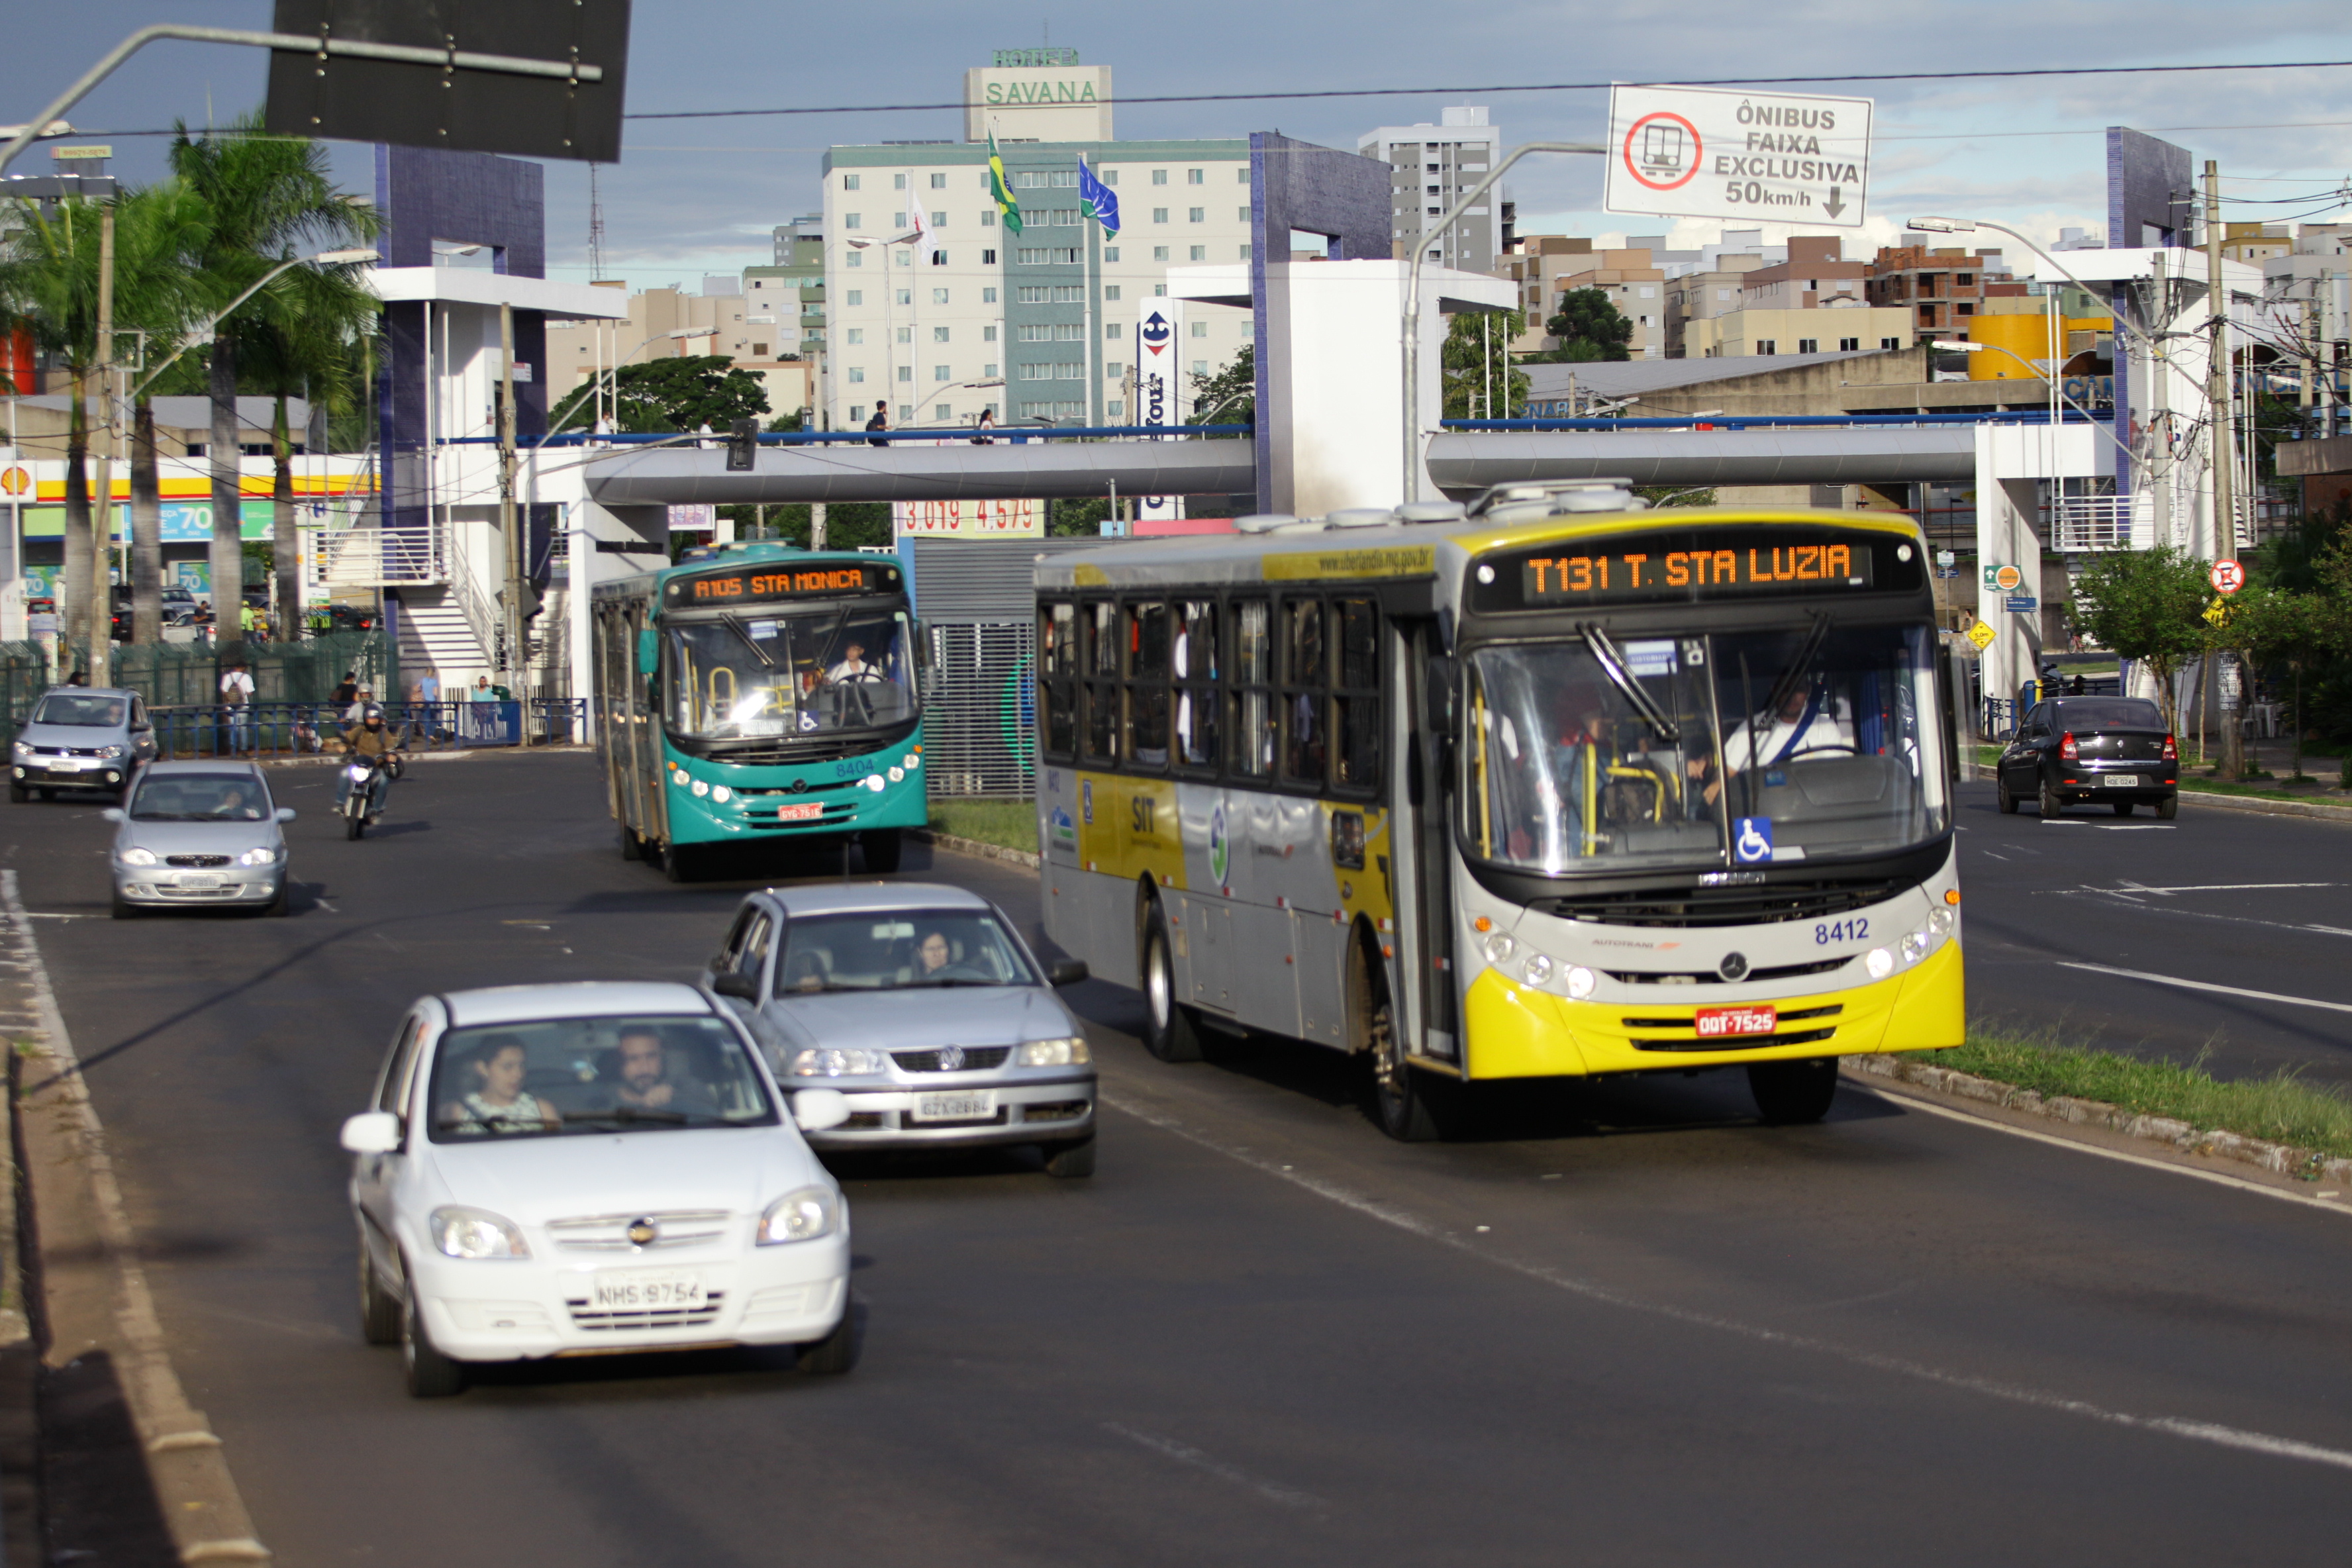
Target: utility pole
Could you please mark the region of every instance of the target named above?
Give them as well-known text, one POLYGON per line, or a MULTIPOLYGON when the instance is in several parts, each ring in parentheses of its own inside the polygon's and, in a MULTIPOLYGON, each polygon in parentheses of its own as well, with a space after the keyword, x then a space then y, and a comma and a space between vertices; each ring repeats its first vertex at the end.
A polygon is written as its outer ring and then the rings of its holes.
POLYGON ((504 638, 501 663, 511 693, 520 698, 528 662, 522 656, 525 622, 523 604, 525 553, 519 527, 516 497, 517 450, 512 306, 501 303, 499 318, 502 391, 499 412, 498 446, 500 525, 505 545, 507 571, 501 618, 504 638))
POLYGON ((812 552, 826 549, 826 503, 816 502, 811 504, 811 530, 809 548, 812 552))
POLYGON ((111 468, 117 424, 113 359, 111 351, 115 240, 115 203, 110 200, 102 205, 96 332, 95 374, 102 413, 92 508, 91 617, 88 672, 90 686, 110 686, 112 602, 109 566, 114 518, 111 498, 111 468))
MULTIPOLYGON (((2209 341, 2207 391, 2214 558, 2235 557, 2241 546, 2234 503, 2235 415, 2227 331, 2228 296, 2224 283, 2221 250, 2222 235, 2217 161, 2207 160, 2204 166, 2205 234, 2208 279, 2209 341)), ((2243 776, 2242 673, 2231 657, 2224 654, 2220 660, 2218 698, 2223 730, 2224 772, 2232 780, 2243 776)))
POLYGON ((2151 341, 2147 358, 2150 401, 2147 451, 2152 503, 2153 540, 2158 545, 2174 545, 2173 472, 2168 384, 2169 374, 2168 363, 2157 347, 2171 321, 2170 289, 2164 254, 2160 248, 2153 254, 2151 341))

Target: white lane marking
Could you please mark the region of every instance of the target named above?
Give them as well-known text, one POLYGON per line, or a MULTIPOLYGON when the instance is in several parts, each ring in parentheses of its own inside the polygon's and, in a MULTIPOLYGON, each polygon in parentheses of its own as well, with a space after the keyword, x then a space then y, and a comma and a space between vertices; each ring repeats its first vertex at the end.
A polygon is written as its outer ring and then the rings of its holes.
POLYGON ((1986 850, 1982 852, 1994 858, 2002 860, 2005 864, 2009 862, 2009 857, 2000 855, 1996 852, 1986 850))
POLYGON ((1253 1491, 1269 1500, 1289 1507, 1324 1507, 1328 1505, 1313 1495, 1255 1479, 1239 1470, 1217 1461, 1202 1451, 1174 1440, 1141 1432, 1113 1422, 1103 1422, 1102 1428, 1171 1459, 1253 1491))
POLYGON ((2086 821, 2077 818, 2045 818, 2039 819, 2044 826, 2089 826, 2086 821))
POLYGON ((2109 831, 2177 831, 2177 825, 2155 824, 2093 824, 2109 831))
POLYGON ((2330 934, 2352 936, 2352 929, 2339 928, 2326 925, 2312 924, 2301 929, 2330 934))
POLYGON ((1704 1311, 1635 1298, 1543 1265, 1512 1258, 1400 1208, 1309 1174, 1286 1171, 1272 1160, 1097 1088, 1097 1100, 1155 1127, 1382 1223, 1588 1300, 1741 1337, 1756 1342, 1830 1356, 1856 1365, 2019 1405, 2078 1417, 2125 1429, 2152 1432, 2273 1457, 2295 1458, 2352 1470, 2352 1453, 2284 1437, 2179 1417, 2137 1415, 2041 1390, 1948 1370, 1919 1362, 1749 1323, 1704 1311))
POLYGON ((2259 991, 2095 963, 2058 961, 2056 966, 2109 974, 2188 989, 2227 994, 2270 1002, 2352 1013, 2352 1005, 2259 991))
POLYGON ((74 912, 27 911, 24 911, 26 919, 47 919, 66 921, 100 918, 92 914, 74 912))
POLYGON ((2226 884, 2159 887, 2146 886, 2126 880, 2120 884, 2135 891, 2160 894, 2231 890, 2269 890, 2346 886, 2340 882, 2287 882, 2263 884, 2226 884))
POLYGON ((1909 1108, 1948 1119, 2096 1156, 2212 1183, 2340 1215, 2352 1215, 2352 1210, 2336 1202, 2320 1201, 2334 1195, 2324 1191, 2308 1194, 2269 1185, 2221 1172, 2184 1165, 2142 1154, 2105 1147, 1991 1119, 1939 1104, 1906 1089, 1900 1083, 1887 1084, 1874 1079, 1847 1079, 1849 1084, 1884 1093, 1909 1108))

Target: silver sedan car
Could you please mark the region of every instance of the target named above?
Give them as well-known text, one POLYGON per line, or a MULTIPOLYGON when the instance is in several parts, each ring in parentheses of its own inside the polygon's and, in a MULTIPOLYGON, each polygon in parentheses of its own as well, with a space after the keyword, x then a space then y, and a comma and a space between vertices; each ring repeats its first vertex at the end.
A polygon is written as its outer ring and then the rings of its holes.
POLYGON ((126 806, 108 808, 103 815, 119 825, 110 857, 114 918, 128 919, 143 908, 224 905, 278 915, 289 913, 288 849, 280 826, 295 818, 293 808, 274 806, 262 771, 249 763, 226 760, 159 762, 142 770, 126 806))
POLYGON ((1041 964, 1003 914, 986 900, 961 889, 934 884, 890 883, 767 889, 746 897, 705 984, 746 1017, 786 1089, 824 1087, 843 1092, 850 1112, 845 1123, 809 1136, 819 1150, 959 1148, 978 1145, 1037 1144, 1055 1176, 1090 1176, 1095 1166, 1096 1077, 1083 1028, 1052 988, 1086 978, 1086 965, 1074 960, 1041 964))
POLYGON ((45 691, 11 745, 9 798, 17 804, 66 788, 103 791, 120 797, 127 792, 137 767, 156 756, 157 743, 142 697, 129 689, 59 687, 45 691))

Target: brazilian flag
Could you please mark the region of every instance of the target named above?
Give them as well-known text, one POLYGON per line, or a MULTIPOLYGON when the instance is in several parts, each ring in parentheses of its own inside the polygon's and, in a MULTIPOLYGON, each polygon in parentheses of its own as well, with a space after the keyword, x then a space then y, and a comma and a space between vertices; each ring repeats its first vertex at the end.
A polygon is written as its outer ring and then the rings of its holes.
POLYGON ((1003 161, 992 128, 988 138, 991 193, 1001 214, 1003 226, 1017 236, 1023 231, 1023 223, 1017 201, 1012 194, 1003 161))

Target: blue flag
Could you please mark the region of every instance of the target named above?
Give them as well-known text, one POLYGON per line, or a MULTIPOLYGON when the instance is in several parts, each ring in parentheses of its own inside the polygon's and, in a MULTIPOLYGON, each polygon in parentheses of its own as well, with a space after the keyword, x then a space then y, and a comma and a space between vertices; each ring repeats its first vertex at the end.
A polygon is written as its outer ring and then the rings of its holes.
POLYGON ((1108 237, 1116 237, 1121 226, 1117 195, 1093 174, 1081 154, 1078 161, 1079 184, 1083 212, 1101 224, 1108 237))

